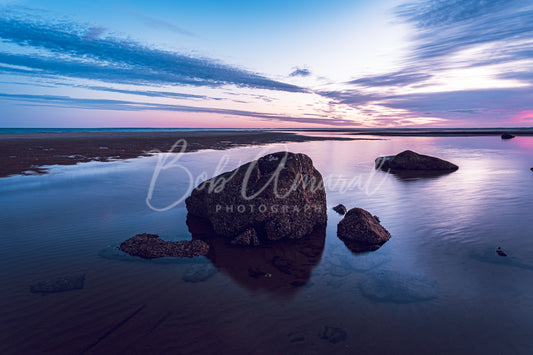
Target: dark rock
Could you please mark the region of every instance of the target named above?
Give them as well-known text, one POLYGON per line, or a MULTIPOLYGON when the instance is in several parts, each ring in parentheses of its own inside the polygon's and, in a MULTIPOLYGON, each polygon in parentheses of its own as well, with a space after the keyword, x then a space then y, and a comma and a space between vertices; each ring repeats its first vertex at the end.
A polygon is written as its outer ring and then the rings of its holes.
POLYGON ((500 248, 502 247, 498 247, 496 251, 496 253, 500 256, 505 257, 508 255, 500 248))
POLYGON ((255 229, 254 228, 250 228, 240 234, 236 237, 230 242, 232 245, 251 246, 258 246, 260 245, 260 241, 255 229))
POLYGON ((510 139, 515 138, 515 136, 511 134, 507 133, 505 133, 501 135, 501 139, 510 139))
POLYGON ((347 333, 343 329, 335 327, 325 326, 324 327, 319 333, 320 340, 321 339, 326 340, 330 343, 331 343, 335 344, 346 340, 347 336, 347 333))
POLYGON ((418 276, 411 275, 390 271, 369 272, 358 284, 359 288, 364 296, 371 300, 379 302, 402 303, 408 303, 425 301, 437 298, 437 284, 435 281, 418 276))
POLYGON ((219 271, 211 264, 199 264, 197 265, 193 265, 189 266, 182 278, 183 281, 193 283, 202 282, 207 280, 217 273, 219 271))
POLYGON ((50 280, 42 281, 34 285, 30 286, 30 291, 33 293, 54 293, 68 291, 70 290, 83 289, 84 285, 85 278, 85 274, 80 275, 68 276, 50 280))
POLYGON ((326 224, 326 197, 322 177, 314 167, 311 159, 307 155, 287 152, 279 152, 267 155, 257 160, 245 164, 234 170, 217 176, 204 182, 195 188, 185 202, 189 214, 209 220, 215 233, 231 240, 240 245, 256 245, 259 240, 299 239, 310 234, 315 227, 326 224))
POLYGON ((201 240, 183 241, 165 241, 160 239, 158 235, 145 233, 141 234, 138 234, 121 243, 119 247, 120 250, 134 256, 138 256, 142 258, 149 259, 163 257, 189 257, 202 256, 207 254, 209 250, 209 245, 201 240))
POLYGON ((357 252, 376 250, 383 244, 390 239, 391 235, 380 223, 378 218, 377 218, 364 209, 358 208, 353 208, 347 212, 344 218, 339 223, 337 227, 337 234, 340 239, 344 241, 348 248, 353 249, 357 252))
POLYGON ((531 170, 532 171, 533 171, 533 167, 529 169, 531 170))
POLYGON ((334 207, 333 208, 334 211, 342 215, 343 215, 347 212, 347 208, 342 204, 340 204, 334 207))
POLYGON ((394 156, 378 157, 375 161, 375 167, 385 171, 389 170, 392 172, 399 170, 417 170, 440 171, 454 171, 458 169, 458 166, 447 161, 434 157, 419 154, 409 150, 407 150, 394 156))

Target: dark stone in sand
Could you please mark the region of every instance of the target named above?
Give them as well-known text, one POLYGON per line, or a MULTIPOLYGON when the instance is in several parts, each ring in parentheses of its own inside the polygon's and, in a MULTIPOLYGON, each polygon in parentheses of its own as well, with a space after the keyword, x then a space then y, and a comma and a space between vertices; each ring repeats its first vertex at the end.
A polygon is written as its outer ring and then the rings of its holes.
POLYGON ((508 255, 500 248, 502 247, 498 247, 496 251, 496 253, 500 256, 505 257, 508 255))
POLYGON ((515 136, 511 134, 507 133, 505 133, 501 135, 501 139, 510 139, 515 138, 515 136))
POLYGON ((188 267, 182 279, 183 281, 193 283, 202 282, 207 280, 217 273, 219 271, 211 264, 199 264, 197 265, 192 265, 188 267))
POLYGON ((376 250, 383 244, 390 239, 391 235, 380 223, 378 218, 362 208, 353 208, 347 212, 343 219, 339 223, 337 227, 337 236, 342 240, 343 240, 348 248, 355 252, 360 252, 376 250))
POLYGON ((68 276, 50 280, 42 281, 30 287, 30 291, 33 293, 54 293, 66 291, 79 289, 83 289, 84 285, 85 278, 85 274, 80 275, 68 276))
POLYGON ((435 281, 418 276, 404 274, 392 271, 369 272, 358 284, 359 288, 364 296, 374 301, 396 303, 408 303, 425 301, 437 298, 437 284, 435 281))
POLYGON ((343 215, 347 212, 347 208, 342 204, 340 204, 334 207, 333 208, 334 211, 342 215, 343 215))
POLYGON ((314 167, 311 159, 306 155, 287 152, 280 152, 267 155, 257 160, 245 164, 234 170, 217 176, 204 182, 195 188, 185 202, 189 214, 209 220, 216 234, 223 236, 239 245, 255 245, 259 242, 286 239, 298 239, 308 235, 317 227, 326 223, 326 197, 321 174, 314 167))
POLYGON ((347 332, 340 328, 327 326, 323 326, 325 327, 319 332, 319 335, 320 339, 326 340, 330 343, 336 344, 340 342, 345 341, 347 337, 347 332))
POLYGON ((207 254, 209 250, 208 244, 200 240, 184 241, 165 241, 160 239, 158 235, 152 234, 144 233, 142 234, 138 234, 121 243, 119 247, 120 250, 134 256, 138 256, 142 258, 149 259, 163 257, 189 257, 202 256, 207 254))
POLYGON ((454 171, 458 169, 458 166, 447 161, 434 157, 419 154, 409 150, 407 150, 394 156, 390 156, 378 157, 375 161, 375 167, 385 171, 389 170, 393 173, 398 170, 402 171, 407 170, 412 170, 416 171, 420 170, 431 171, 454 171))

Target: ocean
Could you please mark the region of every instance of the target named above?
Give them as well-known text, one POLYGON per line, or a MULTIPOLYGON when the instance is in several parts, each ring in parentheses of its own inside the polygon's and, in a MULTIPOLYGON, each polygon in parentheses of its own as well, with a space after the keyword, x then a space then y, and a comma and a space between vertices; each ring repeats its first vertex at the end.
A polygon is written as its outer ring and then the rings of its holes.
POLYGON ((476 137, 375 137, 369 140, 305 142, 230 149, 223 151, 208 150, 182 155, 174 167, 161 171, 154 183, 149 207, 146 200, 160 155, 122 161, 81 163, 75 166, 52 166, 46 175, 0 178, 0 289, 0 353, 165 353, 342 354, 411 353, 528 354, 533 348, 533 220, 533 136, 502 140, 498 136, 476 137), (137 233, 154 233, 169 241, 191 239, 183 200, 198 177, 211 177, 219 170, 230 170, 265 153, 286 150, 308 154, 327 182, 328 224, 304 249, 296 243, 267 249, 245 249, 216 243, 211 258, 143 260, 120 253, 116 246, 137 233), (378 217, 393 237, 377 251, 362 253, 350 250, 336 235, 337 223, 343 218, 331 209, 340 202, 349 208, 362 207, 378 217), (406 149, 446 159, 460 166, 457 172, 435 177, 401 177, 374 170, 375 157, 396 154, 406 149), (86 275, 83 289, 42 295, 30 292, 30 287, 42 281, 73 275, 86 275), (503 258, 495 252, 499 246, 509 255, 503 258))

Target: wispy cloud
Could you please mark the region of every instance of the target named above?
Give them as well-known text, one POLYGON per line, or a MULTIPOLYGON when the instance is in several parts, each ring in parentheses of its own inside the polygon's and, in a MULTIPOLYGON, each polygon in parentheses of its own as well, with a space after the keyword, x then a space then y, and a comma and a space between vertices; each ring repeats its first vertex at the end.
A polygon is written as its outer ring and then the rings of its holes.
POLYGON ((12 94, 0 93, 0 100, 11 100, 20 103, 31 104, 43 106, 106 110, 119 111, 170 111, 200 113, 207 113, 258 118, 264 120, 290 122, 301 124, 318 124, 338 126, 349 126, 353 125, 353 121, 342 119, 333 120, 323 115, 317 115, 301 117, 279 114, 275 114, 241 110, 181 105, 164 104, 122 100, 100 99, 75 98, 64 96, 42 95, 12 94))
MULTIPOLYGON (((62 76, 98 80, 117 83, 164 85, 186 85, 216 87, 225 85, 292 92, 306 92, 304 88, 270 79, 246 70, 224 64, 212 59, 195 57, 146 46, 134 41, 110 37, 101 37, 104 30, 72 23, 59 22, 53 23, 31 19, 26 15, 6 11, 0 18, 0 38, 6 43, 18 46, 16 53, 0 52, 0 63, 28 68, 26 73, 35 76, 62 76)), ((14 71, 22 75, 26 71, 16 68, 2 67, 3 72, 14 71)))
POLYGON ((160 18, 158 18, 141 13, 135 12, 135 16, 143 23, 147 26, 157 29, 161 29, 173 32, 175 33, 192 37, 197 37, 197 35, 181 27, 174 23, 165 20, 160 18))
POLYGON ((305 77, 311 75, 311 71, 309 69, 303 68, 295 68, 289 75, 290 77, 294 77, 298 76, 305 77))
POLYGON ((388 74, 363 77, 355 80, 350 81, 349 84, 355 84, 366 87, 387 86, 405 86, 411 84, 421 82, 429 79, 433 76, 428 73, 411 73, 404 71, 399 72, 391 73, 388 74))

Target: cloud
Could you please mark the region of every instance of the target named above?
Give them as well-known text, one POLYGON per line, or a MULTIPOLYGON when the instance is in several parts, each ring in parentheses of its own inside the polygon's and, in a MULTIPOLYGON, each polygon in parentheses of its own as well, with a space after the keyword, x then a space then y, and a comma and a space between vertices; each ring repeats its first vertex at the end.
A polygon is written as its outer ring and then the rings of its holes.
MULTIPOLYGON (((419 60, 435 58, 446 56, 474 46, 501 41, 512 41, 529 40, 533 38, 533 8, 529 2, 520 0, 509 0, 505 1, 493 0, 451 0, 447 1, 435 0, 413 2, 399 6, 396 10, 396 14, 402 19, 414 26, 417 31, 415 38, 417 44, 414 50, 415 58, 419 60)), ((513 60, 514 56, 510 52, 507 60, 513 60)))
POLYGON ((35 76, 59 76, 99 80, 108 82, 147 85, 186 85, 216 87, 224 85, 291 92, 307 92, 303 87, 272 80, 258 74, 224 64, 212 59, 195 57, 145 46, 134 41, 110 37, 100 38, 103 30, 72 23, 59 22, 53 23, 40 21, 7 11, 0 19, 0 37, 4 42, 17 47, 17 51, 0 52, 0 63, 15 66, 21 66, 28 69, 1 67, 2 71, 13 72, 35 76))
POLYGON ((310 75, 311 75, 311 71, 309 69, 301 68, 296 68, 288 75, 291 77, 299 76, 306 77, 310 75))
POLYGON ((428 73, 411 73, 402 71, 381 75, 369 76, 350 81, 349 84, 354 84, 367 87, 386 86, 404 86, 424 81, 429 79, 433 76, 428 73))
POLYGON ((161 29, 173 32, 175 33, 192 37, 197 37, 195 34, 175 24, 165 20, 146 15, 146 14, 136 12, 135 15, 137 18, 147 26, 156 29, 161 29))
POLYGON ((95 26, 87 29, 86 33, 85 33, 83 38, 90 41, 94 40, 98 38, 104 33, 108 30, 104 27, 100 26, 95 26))
POLYGON ((70 108, 91 109, 119 111, 170 111, 200 113, 207 113, 258 118, 266 120, 290 122, 308 124, 318 124, 338 126, 353 126, 354 122, 350 120, 342 119, 334 119, 327 118, 322 115, 313 115, 313 117, 299 117, 280 114, 273 114, 242 110, 216 108, 208 107, 198 107, 183 105, 148 103, 133 101, 122 100, 75 98, 64 96, 42 95, 12 94, 0 93, 0 100, 7 100, 41 106, 70 108))

